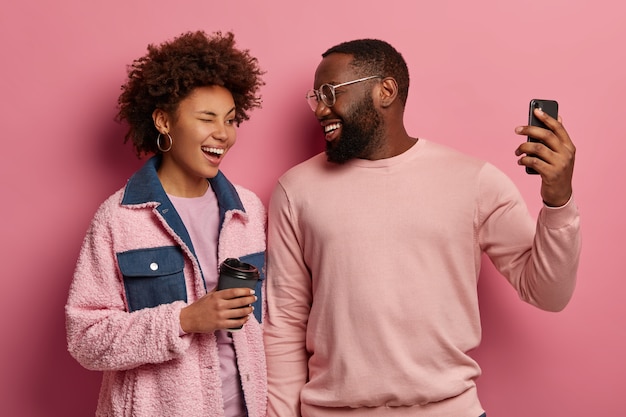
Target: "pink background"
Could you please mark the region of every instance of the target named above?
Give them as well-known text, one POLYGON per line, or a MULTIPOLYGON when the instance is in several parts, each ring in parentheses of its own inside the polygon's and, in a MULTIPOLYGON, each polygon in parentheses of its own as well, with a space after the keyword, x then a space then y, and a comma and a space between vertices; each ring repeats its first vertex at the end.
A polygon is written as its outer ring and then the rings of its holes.
POLYGON ((121 144, 125 129, 112 120, 128 62, 145 53, 147 43, 158 43, 189 30, 233 30, 240 46, 250 49, 267 71, 264 104, 239 130, 239 143, 222 167, 231 179, 252 189, 266 202, 279 174, 321 149, 321 136, 304 98, 323 50, 341 41, 363 37, 379 37, 395 45, 407 59, 412 77, 406 120, 409 132, 489 160, 510 175, 521 189, 534 215, 540 206, 538 177, 527 176, 516 164, 514 150, 521 138, 512 133, 516 125, 525 123, 530 98, 557 98, 565 124, 578 148, 575 181, 576 198, 583 216, 584 243, 578 286, 571 304, 560 314, 542 312, 520 302, 510 287, 487 262, 479 284, 485 338, 475 354, 485 371, 479 382, 479 392, 490 417, 624 415, 623 378, 626 372, 624 249, 625 222, 624 143, 626 7, 623 2, 602 0, 496 0, 415 2, 387 0, 381 2, 325 0, 304 3, 290 0, 246 1, 192 1, 132 0, 33 2, 4 2, 0 16, 2 161, 0 165, 2 244, 0 376, 1 414, 8 416, 93 416, 101 374, 83 369, 66 352, 63 306, 82 239, 96 207, 140 166, 130 147, 121 144))

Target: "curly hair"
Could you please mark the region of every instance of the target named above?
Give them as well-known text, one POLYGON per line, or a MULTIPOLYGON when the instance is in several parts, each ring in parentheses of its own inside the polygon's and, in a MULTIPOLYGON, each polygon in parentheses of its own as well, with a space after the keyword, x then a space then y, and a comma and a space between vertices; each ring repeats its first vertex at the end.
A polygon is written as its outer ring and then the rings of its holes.
POLYGON ((249 118, 248 111, 261 106, 261 96, 257 95, 259 88, 265 84, 261 77, 265 73, 259 67, 257 59, 249 54, 248 50, 235 49, 234 33, 228 32, 224 35, 220 32, 216 32, 209 36, 202 31, 184 33, 178 37, 157 46, 151 44, 147 46, 148 54, 135 60, 127 69, 128 78, 118 99, 119 111, 115 120, 128 122, 129 128, 123 143, 131 140, 139 158, 141 154, 158 153, 155 139, 159 133, 153 123, 152 114, 155 109, 161 109, 171 114, 175 114, 181 101, 187 97, 195 88, 214 85, 222 86, 231 92, 235 105, 235 121, 237 125, 249 118))
POLYGON ((392 46, 388 43, 384 41, 376 39, 359 39, 341 43, 330 48, 322 54, 323 58, 333 53, 339 53, 353 55, 353 60, 351 66, 357 69, 363 76, 372 75, 380 75, 384 77, 392 77, 398 82, 398 94, 402 104, 406 105, 408 95, 410 78, 406 62, 400 53, 392 46))

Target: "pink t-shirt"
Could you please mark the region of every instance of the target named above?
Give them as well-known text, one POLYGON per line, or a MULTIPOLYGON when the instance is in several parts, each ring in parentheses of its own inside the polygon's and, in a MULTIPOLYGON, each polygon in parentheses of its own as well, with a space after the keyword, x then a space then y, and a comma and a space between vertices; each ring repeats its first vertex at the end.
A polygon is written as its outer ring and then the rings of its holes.
MULTIPOLYGON (((210 187, 202 197, 192 198, 185 198, 168 195, 186 227, 190 237, 204 276, 207 291, 211 291, 217 286, 218 274, 217 246, 219 231, 219 210, 216 196, 210 187)), ((230 333, 225 330, 219 330, 215 332, 220 360, 220 372, 222 380, 222 390, 224 401, 225 417, 245 417, 246 413, 233 343, 230 333)))

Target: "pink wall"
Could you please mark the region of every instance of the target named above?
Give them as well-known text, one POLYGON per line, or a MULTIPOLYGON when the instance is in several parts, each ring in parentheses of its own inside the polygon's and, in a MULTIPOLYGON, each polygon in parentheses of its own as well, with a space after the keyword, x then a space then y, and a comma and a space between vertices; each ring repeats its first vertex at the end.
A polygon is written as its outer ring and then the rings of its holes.
POLYGON ((583 216, 584 246, 577 291, 569 307, 560 314, 544 313, 521 303, 506 282, 487 264, 480 283, 485 341, 475 354, 485 370, 478 387, 490 417, 624 415, 622 387, 626 372, 624 318, 626 314, 624 252, 626 188, 624 183, 626 66, 624 47, 626 6, 616 0, 547 0, 543 1, 497 0, 416 2, 389 0, 378 2, 322 0, 307 3, 289 0, 245 1, 191 1, 133 0, 36 2, 5 2, 0 15, 2 158, 0 167, 2 235, 1 313, 3 341, 0 345, 2 414, 9 416, 93 416, 101 374, 82 369, 66 352, 63 308, 78 250, 92 214, 103 199, 122 185, 140 163, 122 142, 124 130, 112 120, 126 64, 143 53, 148 42, 160 42, 187 30, 234 30, 241 46, 251 49, 267 72, 264 105, 239 131, 239 143, 223 167, 230 178, 255 190, 266 203, 278 175, 320 149, 320 138, 311 113, 303 99, 323 50, 337 42, 360 37, 379 37, 392 43, 405 55, 413 77, 406 121, 410 132, 487 159, 508 173, 521 188, 533 213, 539 209, 538 178, 525 175, 515 163, 514 150, 520 139, 512 133, 515 125, 525 123, 529 98, 558 98, 562 115, 578 149, 574 191, 583 216))

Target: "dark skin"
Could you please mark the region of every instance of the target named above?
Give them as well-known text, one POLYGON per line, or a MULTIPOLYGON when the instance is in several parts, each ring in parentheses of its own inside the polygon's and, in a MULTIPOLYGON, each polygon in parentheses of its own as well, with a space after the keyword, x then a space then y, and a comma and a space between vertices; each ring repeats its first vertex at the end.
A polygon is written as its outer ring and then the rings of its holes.
MULTIPOLYGON (((339 121, 344 117, 349 110, 351 103, 358 99, 364 92, 370 88, 375 108, 383 116, 384 124, 383 140, 374 153, 359 156, 363 159, 375 160, 389 158, 401 154, 413 146, 417 139, 409 136, 403 124, 403 106, 397 98, 398 89, 396 80, 390 77, 379 80, 375 80, 338 88, 336 92, 336 102, 332 107, 328 107, 319 101, 315 114, 322 125, 339 121)), ((363 77, 349 65, 353 58, 349 55, 343 54, 331 54, 322 60, 315 73, 314 89, 325 83, 332 84, 337 84, 363 77)))
POLYGON ((562 123, 561 116, 558 121, 536 108, 534 114, 548 126, 549 130, 533 126, 519 126, 514 130, 518 135, 531 136, 539 139, 544 143, 524 142, 519 145, 514 153, 520 157, 517 164, 534 168, 542 177, 541 194, 544 203, 549 206, 558 207, 566 204, 572 194, 572 181, 576 149, 562 123), (536 157, 527 156, 533 153, 536 157))
POLYGON ((257 297, 254 295, 254 291, 246 288, 234 288, 217 291, 212 291, 193 303, 182 309, 180 315, 180 322, 182 330, 188 333, 212 333, 219 329, 227 329, 241 326, 249 320, 249 316, 253 311, 253 307, 249 305, 256 301, 257 297))
MULTIPOLYGON (((545 204, 552 207, 560 207, 568 202, 572 194, 572 181, 576 149, 562 123, 562 119, 556 120, 544 113, 540 109, 536 109, 535 114, 549 129, 531 126, 519 126, 515 128, 515 133, 521 136, 531 136, 543 142, 522 142, 514 152, 519 158, 517 164, 534 168, 542 179, 541 196, 545 204), (537 157, 528 156, 530 153, 537 157)), ((349 117, 351 104, 357 100, 369 90, 376 110, 383 118, 383 133, 379 144, 372 153, 359 155, 359 158, 373 160, 389 158, 401 154, 410 148, 419 139, 409 136, 404 125, 404 106, 398 98, 398 85, 393 77, 386 78, 340 87, 336 90, 336 103, 330 108, 320 101, 314 113, 322 126, 342 122, 344 117, 349 117)), ((355 68, 350 66, 352 55, 333 53, 323 59, 316 70, 314 84, 315 89, 326 83, 335 85, 344 82, 375 74, 364 74, 357 72, 355 68)), ((327 136, 328 141, 341 140, 341 127, 334 135, 327 136)))

